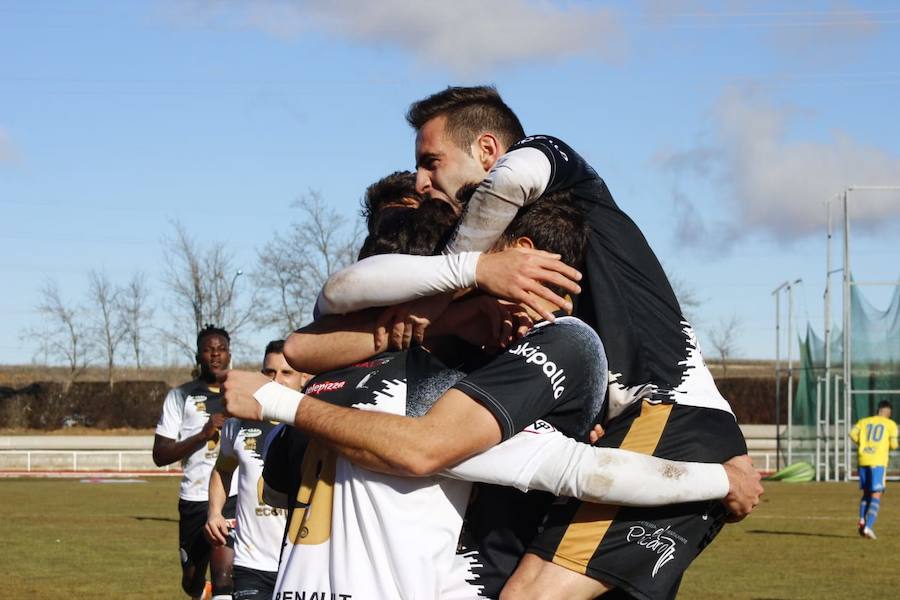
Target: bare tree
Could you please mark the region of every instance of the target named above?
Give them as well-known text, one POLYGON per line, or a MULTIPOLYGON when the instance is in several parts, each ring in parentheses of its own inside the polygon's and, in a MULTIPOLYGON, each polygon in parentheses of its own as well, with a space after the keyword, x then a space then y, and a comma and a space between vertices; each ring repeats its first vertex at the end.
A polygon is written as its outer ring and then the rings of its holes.
POLYGON ((113 372, 118 349, 126 335, 127 331, 125 323, 119 310, 120 306, 120 290, 110 282, 105 273, 92 270, 89 275, 89 299, 93 306, 93 311, 91 332, 97 347, 102 350, 107 369, 107 380, 111 389, 114 381, 113 372))
POLYGON ((670 271, 664 267, 683 314, 692 324, 696 325, 697 317, 696 311, 702 305, 702 301, 694 288, 678 275, 670 271))
POLYGON ((741 325, 741 319, 734 313, 729 319, 721 318, 717 326, 709 331, 710 340, 719 356, 723 376, 727 376, 727 365, 729 360, 738 350, 738 336, 741 325))
POLYGON ((41 290, 41 301, 36 310, 43 316, 46 329, 29 333, 40 342, 40 350, 48 357, 63 361, 68 368, 67 387, 77 379, 89 365, 93 350, 88 329, 84 321, 82 307, 74 306, 63 300, 56 281, 47 281, 41 290))
POLYGON ((242 304, 240 300, 240 286, 236 285, 243 272, 234 266, 232 256, 223 243, 217 242, 205 248, 199 246, 180 223, 176 222, 174 236, 164 240, 164 253, 167 266, 165 283, 171 293, 170 315, 173 319, 171 328, 162 332, 165 339, 177 347, 193 360, 196 351, 195 336, 207 323, 223 327, 233 334, 238 332, 249 323, 253 301, 242 304))
POLYGON ((129 282, 121 291, 119 295, 119 310, 125 325, 126 338, 131 348, 138 371, 142 368, 142 358, 144 334, 152 319, 154 310, 149 303, 149 293, 143 273, 136 273, 129 282))
POLYGON ((255 312, 255 321, 261 326, 274 328, 283 333, 295 330, 309 320, 319 291, 329 276, 355 260, 362 239, 360 222, 356 220, 352 230, 348 230, 346 218, 326 206, 318 192, 311 190, 296 201, 292 207, 300 209, 300 216, 285 234, 277 233, 259 253, 259 262, 253 278, 260 292, 255 312))

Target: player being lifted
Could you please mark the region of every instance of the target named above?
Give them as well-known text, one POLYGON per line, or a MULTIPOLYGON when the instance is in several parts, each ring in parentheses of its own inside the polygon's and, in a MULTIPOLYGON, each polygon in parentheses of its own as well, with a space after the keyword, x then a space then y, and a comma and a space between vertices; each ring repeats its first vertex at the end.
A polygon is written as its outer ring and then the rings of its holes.
MULTIPOLYGON (((278 569, 280 549, 286 522, 285 511, 268 505, 264 500, 262 473, 265 456, 272 438, 277 434, 277 425, 269 421, 256 421, 227 419, 222 428, 219 456, 210 478, 208 517, 205 534, 214 547, 224 547, 229 539, 229 525, 222 512, 234 472, 238 471, 236 521, 233 532, 234 544, 233 596, 242 600, 271 600, 278 569)), ((290 368, 283 355, 284 340, 269 342, 265 349, 262 374, 280 384, 294 390, 300 390, 310 376, 290 368)))
MULTIPOLYGON (((690 324, 684 318, 664 271, 637 226, 614 202, 604 182, 584 160, 561 140, 548 136, 525 136, 520 123, 493 88, 450 88, 413 105, 407 117, 417 131, 416 148, 419 192, 452 199, 465 184, 481 182, 468 204, 455 237, 448 246, 451 269, 424 268, 421 258, 395 256, 376 264, 360 262, 327 284, 319 303, 320 312, 344 312, 407 301, 475 284, 495 294, 534 306, 537 295, 566 308, 569 302, 520 274, 523 269, 470 251, 489 249, 519 209, 547 194, 567 190, 569 200, 583 209, 590 230, 583 282, 575 313, 598 332, 609 357, 608 418, 614 419, 615 434, 602 441, 665 457, 717 463, 747 450, 728 404, 719 393, 704 362, 690 324), (375 285, 394 273, 405 274, 391 286, 375 285)), ((571 597, 592 597, 615 585, 640 598, 676 593, 681 572, 718 530, 724 517, 699 506, 682 506, 677 524, 691 533, 678 538, 676 563, 649 578, 640 562, 632 560, 631 549, 613 540, 639 515, 572 503, 553 508, 540 537, 535 539, 505 594, 534 597, 572 587, 571 597), (594 531, 575 543, 567 531, 594 531)), ((423 327, 436 319, 450 299, 444 298, 419 300, 388 313, 395 340, 423 339, 423 327)), ((543 270, 547 256, 531 255, 523 258, 543 270)), ((490 507, 484 521, 491 528, 498 522, 490 507)), ((645 515, 645 521, 666 525, 665 517, 645 515)), ((545 278, 567 285, 552 273, 545 278)), ((547 307, 537 309, 549 319, 547 307)))
POLYGON ((860 535, 869 539, 876 539, 873 527, 879 511, 881 497, 885 489, 885 475, 889 460, 889 451, 898 449, 898 425, 891 419, 892 407, 889 401, 881 401, 878 406, 876 415, 861 419, 855 424, 850 433, 851 440, 858 445, 858 468, 860 487, 863 493, 860 503, 858 529, 860 535))
MULTIPOLYGON (((226 373, 230 362, 230 336, 226 330, 208 324, 197 336, 197 361, 199 368, 198 378, 171 390, 166 397, 155 434, 153 449, 153 460, 158 467, 181 461, 183 470, 179 498, 179 548, 182 571, 182 589, 193 598, 208 597, 210 592, 223 598, 230 598, 232 549, 224 546, 213 551, 202 531, 207 519, 209 480, 217 456, 220 430, 225 420, 217 379, 226 373), (212 585, 206 582, 207 565, 211 565, 212 585)), ((235 519, 235 488, 231 487, 231 495, 222 510, 227 519, 235 519)))

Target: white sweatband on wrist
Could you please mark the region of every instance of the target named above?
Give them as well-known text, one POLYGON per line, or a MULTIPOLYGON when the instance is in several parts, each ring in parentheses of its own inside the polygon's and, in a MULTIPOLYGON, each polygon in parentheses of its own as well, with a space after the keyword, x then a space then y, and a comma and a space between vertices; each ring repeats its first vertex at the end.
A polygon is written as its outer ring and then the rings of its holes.
POLYGON ((419 256, 395 254, 368 257, 332 275, 325 284, 317 300, 316 311, 320 314, 344 314, 379 306, 391 306, 423 297, 474 287, 478 260, 480 252, 465 252, 460 254, 431 256, 419 256))
POLYGON ((262 407, 261 420, 266 421, 272 421, 294 425, 296 412, 303 397, 303 394, 273 381, 266 384, 256 391, 253 396, 262 407))

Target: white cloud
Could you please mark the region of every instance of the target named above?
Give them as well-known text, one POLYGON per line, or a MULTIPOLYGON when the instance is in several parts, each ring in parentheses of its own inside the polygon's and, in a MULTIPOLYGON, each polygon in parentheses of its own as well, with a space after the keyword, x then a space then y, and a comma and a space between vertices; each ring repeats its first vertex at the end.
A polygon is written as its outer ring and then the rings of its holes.
POLYGON ((538 61, 544 62, 579 55, 606 61, 616 61, 624 52, 622 30, 614 13, 610 10, 569 4, 564 7, 546 0, 456 0, 452 2, 440 0, 384 0, 372 1, 350 0, 274 0, 220 1, 207 0, 176 8, 180 17, 211 24, 230 23, 286 38, 294 38, 311 31, 323 32, 354 43, 398 48, 410 52, 420 64, 446 68, 462 76, 486 72, 494 68, 538 61))
POLYGON ((0 163, 17 161, 20 157, 19 152, 6 132, 0 127, 0 163))
MULTIPOLYGON (((754 233, 764 233, 784 242, 824 231, 824 202, 850 185, 900 185, 900 157, 854 139, 847 132, 833 131, 826 141, 799 141, 788 137, 790 111, 780 108, 753 94, 732 89, 724 94, 713 110, 711 142, 675 152, 662 153, 654 159, 658 165, 677 174, 680 187, 688 175, 707 181, 717 192, 725 221, 713 224, 703 220, 702 212, 679 192, 674 197, 676 211, 696 223, 679 225, 677 234, 682 242, 709 245, 709 230, 718 232, 712 239, 719 242, 754 233)), ((900 217, 900 192, 859 195, 852 212, 855 227, 873 228, 900 217)))

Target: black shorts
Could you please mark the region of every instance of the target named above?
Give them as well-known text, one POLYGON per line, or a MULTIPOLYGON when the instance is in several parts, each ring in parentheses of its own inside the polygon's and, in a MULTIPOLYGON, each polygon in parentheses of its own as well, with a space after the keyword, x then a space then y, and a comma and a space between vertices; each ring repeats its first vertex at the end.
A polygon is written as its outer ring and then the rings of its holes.
MULTIPOLYGON (((683 572, 720 531, 726 515, 724 505, 720 501, 687 503, 658 507, 625 507, 587 503, 572 499, 560 499, 549 511, 543 527, 527 550, 546 560, 611 585, 632 596, 644 600, 675 597, 683 572)), ((644 401, 634 405, 608 424, 606 435, 598 442, 597 446, 616 447, 672 460, 720 463, 747 451, 744 438, 732 415, 724 411, 674 404, 661 404, 644 401)))
MULTIPOLYGON (((211 547, 205 536, 204 531, 208 516, 208 502, 179 499, 179 538, 180 558, 182 566, 190 564, 196 565, 205 570, 208 563, 211 547)), ((236 495, 228 498, 223 507, 223 516, 233 523, 236 513, 236 495)), ((229 534, 227 546, 233 548, 233 536, 229 534)))
POLYGON ((273 597, 277 576, 277 572, 263 571, 235 565, 233 569, 233 589, 232 598, 235 600, 269 600, 273 597))

